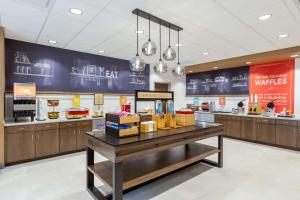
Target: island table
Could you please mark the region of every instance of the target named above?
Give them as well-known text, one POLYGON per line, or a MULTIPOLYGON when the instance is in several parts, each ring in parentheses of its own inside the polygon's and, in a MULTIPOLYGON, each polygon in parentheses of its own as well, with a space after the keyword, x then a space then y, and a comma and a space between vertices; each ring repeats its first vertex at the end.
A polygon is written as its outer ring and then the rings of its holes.
POLYGON ((88 137, 87 146, 87 189, 94 199, 108 199, 119 200, 123 199, 123 192, 125 192, 147 182, 180 169, 196 163, 200 161, 217 167, 222 168, 223 164, 223 125, 219 124, 203 122, 196 122, 195 126, 190 126, 148 133, 142 133, 138 136, 123 138, 117 138, 105 133, 105 131, 97 131, 87 132, 88 137), (111 189, 110 194, 105 194, 95 186, 94 181, 95 176, 111 189), (218 143, 217 147, 209 146, 195 142, 212 137, 218 137, 218 143), (95 163, 94 156, 95 151, 108 159, 107 161, 95 163), (214 154, 218 154, 218 161, 216 162, 206 159, 204 159, 214 154))

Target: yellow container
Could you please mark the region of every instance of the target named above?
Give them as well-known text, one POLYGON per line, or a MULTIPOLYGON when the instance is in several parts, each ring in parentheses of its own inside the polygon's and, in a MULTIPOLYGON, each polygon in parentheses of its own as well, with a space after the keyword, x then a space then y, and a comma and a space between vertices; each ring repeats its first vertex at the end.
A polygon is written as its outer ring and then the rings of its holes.
POLYGON ((156 122, 157 123, 157 127, 158 129, 165 128, 166 126, 166 124, 165 115, 160 115, 162 116, 158 115, 152 115, 152 120, 156 122))
POLYGON ((140 125, 140 132, 143 133, 153 132, 157 131, 157 123, 154 121, 148 121, 146 122, 142 122, 140 125))
POLYGON ((167 114, 166 117, 166 126, 168 127, 175 128, 176 126, 176 119, 175 115, 169 114, 167 114))
POLYGON ((195 117, 194 113, 190 113, 192 114, 176 114, 176 124, 180 126, 190 126, 195 125, 195 117))

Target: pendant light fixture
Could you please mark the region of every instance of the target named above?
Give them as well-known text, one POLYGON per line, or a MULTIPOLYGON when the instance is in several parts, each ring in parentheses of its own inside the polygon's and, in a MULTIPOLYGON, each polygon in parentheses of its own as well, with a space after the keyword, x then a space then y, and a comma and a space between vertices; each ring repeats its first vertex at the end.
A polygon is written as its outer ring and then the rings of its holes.
POLYGON ((166 63, 164 63, 161 57, 161 22, 159 27, 160 35, 159 33, 160 39, 160 57, 159 62, 154 65, 154 72, 159 73, 159 74, 166 73, 168 69, 168 67, 166 63))
MULTIPOLYGON (((185 74, 185 70, 184 66, 182 66, 179 60, 179 54, 180 56, 179 51, 180 45, 176 46, 178 47, 178 58, 177 56, 178 60, 177 64, 175 68, 174 70, 173 68, 173 74, 176 76, 181 76, 185 74)), ((180 44, 179 41, 179 29, 178 32, 178 44, 180 44)))
POLYGON ((138 12, 137 14, 137 29, 136 33, 137 41, 137 49, 136 56, 131 59, 130 61, 131 65, 130 64, 130 69, 133 71, 139 72, 144 70, 145 68, 145 63, 143 59, 139 56, 138 50, 139 45, 138 41, 139 43, 138 34, 139 36, 138 31, 139 31, 138 20, 138 12))
POLYGON ((163 56, 164 60, 169 61, 173 61, 176 57, 176 51, 171 47, 170 40, 170 26, 169 29, 169 43, 168 48, 164 51, 163 56))
POLYGON ((152 41, 151 42, 150 35, 150 29, 151 31, 150 24, 150 15, 149 18, 149 38, 147 42, 143 44, 142 49, 142 51, 145 56, 151 56, 155 54, 156 54, 157 50, 156 44, 152 41))

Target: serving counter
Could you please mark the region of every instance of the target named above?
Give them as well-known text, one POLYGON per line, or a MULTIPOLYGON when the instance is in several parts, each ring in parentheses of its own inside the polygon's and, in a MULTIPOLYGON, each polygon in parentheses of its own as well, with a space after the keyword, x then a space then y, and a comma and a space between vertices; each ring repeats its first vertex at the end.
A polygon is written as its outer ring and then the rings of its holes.
POLYGON ((142 133, 138 136, 123 138, 117 138, 107 134, 103 131, 97 131, 87 132, 88 139, 87 150, 87 189, 95 199, 110 199, 119 200, 123 199, 123 192, 138 186, 139 185, 197 162, 201 161, 214 166, 223 167, 223 125, 203 122, 196 122, 196 126, 190 126, 167 130, 160 130, 156 132, 148 133, 142 133), (111 193, 107 195, 103 194, 100 189, 96 188, 94 184, 94 175, 111 188, 111 193), (218 146, 214 147, 198 143, 196 141, 212 137, 218 137, 218 146), (94 156, 95 151, 108 159, 107 161, 95 163, 94 156), (218 154, 218 162, 214 162, 205 158, 214 154, 218 154))
POLYGON ((219 123, 224 125, 224 136, 232 138, 258 143, 265 144, 278 147, 286 148, 300 151, 300 119, 297 115, 295 118, 270 117, 266 117, 259 115, 234 114, 226 113, 216 113, 215 116, 215 122, 219 123))

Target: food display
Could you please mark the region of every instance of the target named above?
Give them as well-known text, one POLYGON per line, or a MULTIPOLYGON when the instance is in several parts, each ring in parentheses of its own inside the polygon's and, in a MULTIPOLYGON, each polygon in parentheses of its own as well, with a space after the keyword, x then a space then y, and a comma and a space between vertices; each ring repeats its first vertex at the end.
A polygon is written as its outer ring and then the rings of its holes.
POLYGON ((138 124, 140 121, 140 116, 136 114, 132 114, 127 112, 112 112, 106 114, 106 133, 112 136, 117 137, 126 137, 139 135, 139 131, 138 124))
POLYGON ((195 115, 193 110, 187 109, 182 109, 177 111, 176 112, 176 124, 180 126, 188 126, 195 125, 195 115))
POLYGON ((48 112, 48 118, 51 119, 58 119, 60 115, 58 114, 60 113, 55 111, 55 107, 58 107, 59 105, 59 100, 53 99, 49 99, 47 102, 48 106, 53 108, 53 111, 52 112, 48 112))
POLYGON ((69 119, 77 119, 85 117, 88 117, 89 115, 89 109, 81 107, 75 107, 68 109, 66 112, 66 118, 69 119))
POLYGON ((143 133, 153 132, 157 131, 157 123, 154 121, 148 121, 146 122, 141 122, 140 127, 140 132, 143 133))

